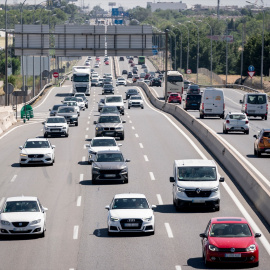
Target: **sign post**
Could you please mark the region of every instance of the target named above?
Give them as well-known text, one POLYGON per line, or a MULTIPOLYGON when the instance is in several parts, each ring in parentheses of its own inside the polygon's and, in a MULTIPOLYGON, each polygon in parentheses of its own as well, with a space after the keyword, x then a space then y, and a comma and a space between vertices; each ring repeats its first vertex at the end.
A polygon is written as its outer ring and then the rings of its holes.
POLYGON ((53 75, 53 76, 55 79, 55 83, 56 85, 56 80, 59 76, 59 73, 58 72, 54 72, 53 75))

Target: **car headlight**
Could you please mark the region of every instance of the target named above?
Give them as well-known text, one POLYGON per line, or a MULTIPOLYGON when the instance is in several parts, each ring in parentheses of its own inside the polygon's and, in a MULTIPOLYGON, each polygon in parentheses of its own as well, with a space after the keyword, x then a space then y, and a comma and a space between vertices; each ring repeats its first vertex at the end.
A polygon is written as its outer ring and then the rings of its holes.
POLYGON ((150 217, 144 218, 142 219, 145 221, 151 221, 153 217, 151 215, 150 217))
POLYGON ((250 245, 247 249, 246 247, 246 251, 255 251, 256 250, 256 246, 257 245, 254 244, 250 245))
POLYGON ((1 220, 1 224, 4 225, 10 225, 10 222, 3 220, 1 220))
POLYGON ((126 167, 122 169, 121 168, 121 173, 127 173, 127 168, 126 167))
POLYGON ((110 220, 113 221, 118 221, 120 219, 116 217, 110 217, 110 220))
POLYGON ((218 186, 216 187, 211 189, 212 192, 218 192, 219 188, 218 186))
POLYGON ((67 127, 63 127, 63 129, 67 129, 67 127))
POLYGON ((184 192, 185 190, 185 189, 179 186, 177 186, 177 192, 184 192))
POLYGON ((123 127, 116 127, 115 130, 123 130, 123 127))
POLYGON ((102 128, 103 127, 96 127, 96 130, 99 131, 100 130, 101 132, 102 128))
POLYGON ((22 153, 21 152, 20 156, 25 157, 27 157, 27 155, 22 153))
POLYGON ((209 250, 214 251, 219 251, 219 249, 215 246, 210 244, 209 246, 209 250))
POLYGON ((95 172, 99 173, 100 168, 98 167, 92 167, 92 171, 95 172))
POLYGON ((76 115, 72 115, 72 118, 77 118, 78 117, 77 113, 76 115))
POLYGON ((41 219, 37 219, 39 220, 35 220, 30 223, 32 225, 37 224, 41 222, 41 219))

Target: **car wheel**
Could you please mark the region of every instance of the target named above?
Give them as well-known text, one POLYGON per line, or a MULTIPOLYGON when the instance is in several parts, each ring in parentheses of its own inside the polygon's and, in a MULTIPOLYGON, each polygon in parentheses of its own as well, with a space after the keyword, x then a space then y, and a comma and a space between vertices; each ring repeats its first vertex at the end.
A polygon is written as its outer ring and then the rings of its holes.
POLYGON ((46 132, 44 135, 44 138, 48 138, 48 136, 46 132))
POLYGON ((128 106, 128 109, 130 109, 130 106, 128 106))
POLYGON ((92 175, 92 184, 95 185, 96 184, 96 180, 93 174, 92 175))
POLYGON ((258 267, 259 265, 259 261, 253 264, 254 267, 258 267))
POLYGON ((155 230, 151 232, 150 231, 149 235, 154 235, 155 234, 155 230))
POLYGON ((204 115, 202 114, 200 114, 200 119, 204 119, 204 115))
POLYGON ((108 236, 112 236, 116 233, 113 232, 110 232, 108 229, 108 236))
POLYGON ((257 149, 256 154, 257 152, 257 157, 261 157, 261 154, 257 149))
POLYGON ((21 163, 20 162, 20 167, 24 167, 26 165, 21 163))
POLYGON ((122 114, 123 115, 125 115, 124 111, 122 114))
POLYGON ((249 134, 249 130, 248 129, 245 133, 248 135, 249 134))
POLYGON ((124 134, 120 136, 120 140, 124 140, 124 134))
POLYGON ((69 133, 67 133, 66 132, 65 137, 68 137, 69 135, 69 133))
POLYGON ((76 121, 75 126, 78 126, 78 122, 77 123, 76 121))
POLYGON ((45 236, 45 229, 44 229, 40 236, 40 238, 44 238, 45 236))
POLYGON ((224 134, 228 134, 228 132, 224 127, 223 132, 224 134))
POLYGON ((220 118, 223 119, 224 119, 224 114, 220 115, 220 118))
POLYGON ((207 260, 205 255, 204 254, 203 252, 203 257, 205 266, 208 267, 210 266, 210 262, 208 261, 207 260))
POLYGON ((215 211, 220 211, 220 205, 216 205, 218 206, 215 206, 215 211))
POLYGON ((144 107, 141 107, 141 109, 144 109, 144 107))
POLYGON ((264 119, 267 120, 267 116, 265 116, 264 119))
POLYGON ((257 152, 254 146, 254 154, 256 157, 257 154, 257 152))

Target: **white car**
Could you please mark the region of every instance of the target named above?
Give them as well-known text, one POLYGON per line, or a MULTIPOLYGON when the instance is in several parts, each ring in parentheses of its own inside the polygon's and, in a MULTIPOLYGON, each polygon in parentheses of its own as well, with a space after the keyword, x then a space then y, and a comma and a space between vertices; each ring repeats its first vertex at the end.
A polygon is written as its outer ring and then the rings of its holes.
POLYGON ((94 68, 99 68, 99 63, 95 63, 94 68))
POLYGON ((77 103, 80 108, 80 110, 85 110, 85 103, 83 99, 83 98, 80 97, 76 97, 77 103))
POLYGON ((44 237, 46 229, 46 214, 47 208, 43 207, 37 197, 23 196, 18 197, 10 197, 6 199, 0 212, 0 235, 20 235, 25 234, 29 235, 38 234, 44 237))
POLYGON ((121 114, 124 115, 124 109, 125 111, 124 103, 122 95, 116 95, 112 96, 105 96, 104 105, 107 106, 117 106, 118 109, 121 114))
POLYGON ((116 151, 120 151, 119 147, 123 145, 121 144, 117 144, 115 138, 113 137, 94 137, 89 145, 86 145, 86 147, 89 147, 88 152, 88 163, 90 164, 93 159, 93 156, 99 151, 109 150, 116 151))
POLYGON ((223 124, 223 133, 226 134, 229 132, 244 132, 245 134, 249 134, 249 121, 247 116, 245 113, 235 112, 229 112, 226 116, 225 120, 223 124))
POLYGON ((116 81, 116 86, 121 85, 127 86, 126 85, 126 80, 125 79, 120 77, 120 79, 119 77, 116 81))
POLYGON ((137 95, 134 95, 130 96, 128 103, 128 109, 130 109, 130 107, 141 107, 139 108, 144 109, 144 102, 141 96, 137 95))
POLYGON ((75 101, 63 101, 63 105, 66 106, 70 106, 74 107, 77 112, 78 116, 80 116, 80 108, 77 102, 75 101))
POLYGON ((55 135, 63 135, 66 137, 70 136, 69 135, 69 126, 64 116, 54 116, 54 117, 50 117, 44 122, 43 123, 44 126, 43 129, 44 138, 47 138, 50 134, 50 136, 55 135))
POLYGON ((30 138, 32 139, 28 139, 25 143, 24 146, 20 146, 19 149, 21 149, 20 154, 20 166, 23 166, 29 164, 48 164, 52 165, 55 161, 55 145, 51 145, 51 144, 48 139, 42 138, 30 138))
POLYGON ((108 225, 108 234, 110 235, 114 233, 125 232, 139 232, 148 233, 153 235, 155 232, 155 221, 154 214, 152 209, 156 207, 155 205, 150 205, 147 200, 144 194, 125 193, 127 194, 119 194, 115 195, 110 205, 105 207, 108 211, 107 223, 108 225))

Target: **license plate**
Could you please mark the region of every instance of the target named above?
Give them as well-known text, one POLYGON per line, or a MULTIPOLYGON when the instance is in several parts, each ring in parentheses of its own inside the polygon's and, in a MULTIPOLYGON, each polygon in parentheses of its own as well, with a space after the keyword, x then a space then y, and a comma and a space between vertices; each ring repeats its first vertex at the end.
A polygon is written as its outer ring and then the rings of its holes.
POLYGON ((211 110, 213 109, 207 109, 204 111, 209 112, 213 111, 211 110))
POLYGON ((203 200, 192 200, 192 203, 205 203, 205 201, 203 200))
POLYGON ((31 158, 30 161, 36 161, 40 159, 35 158, 31 158))
POLYGON ((139 224, 137 223, 125 223, 125 227, 138 227, 139 224))
POLYGON ((238 254, 233 253, 231 254, 225 254, 225 257, 241 257, 241 254, 236 253, 238 254))
POLYGON ((254 110, 248 110, 248 113, 254 113, 256 111, 254 110))
POLYGON ((26 231, 28 229, 24 228, 15 228, 12 230, 17 231, 26 231))
POLYGON ((105 132, 106 135, 113 135, 115 133, 113 132, 105 132))
POLYGON ((116 174, 105 174, 104 176, 109 178, 116 177, 116 174))
POLYGON ((52 129, 52 132, 60 132, 60 129, 52 129))
POLYGON ((198 104, 192 104, 192 106, 196 106, 198 104))

